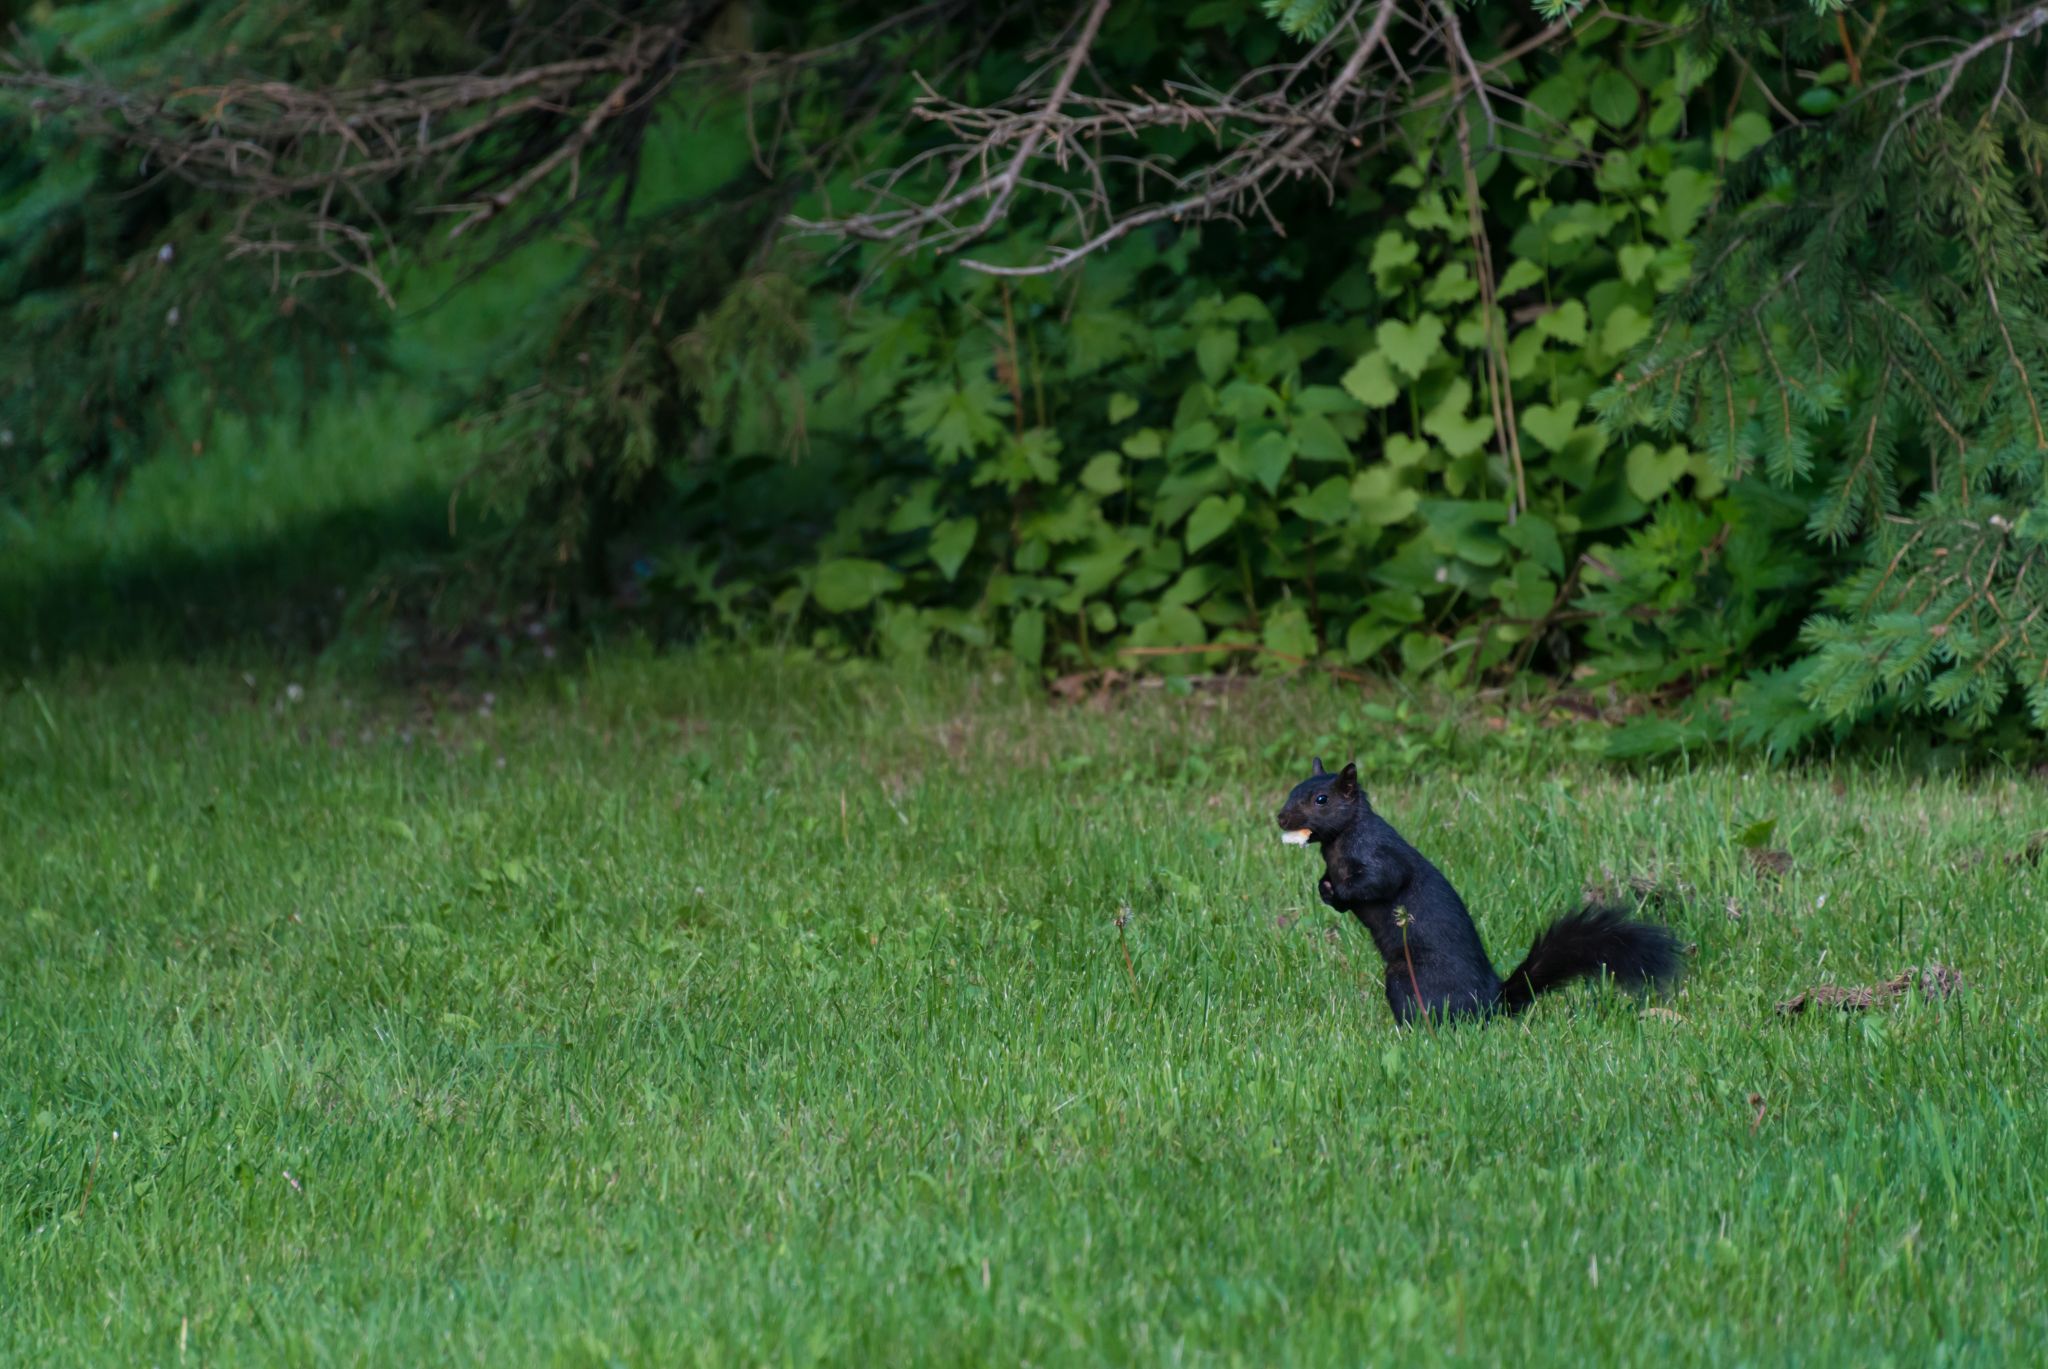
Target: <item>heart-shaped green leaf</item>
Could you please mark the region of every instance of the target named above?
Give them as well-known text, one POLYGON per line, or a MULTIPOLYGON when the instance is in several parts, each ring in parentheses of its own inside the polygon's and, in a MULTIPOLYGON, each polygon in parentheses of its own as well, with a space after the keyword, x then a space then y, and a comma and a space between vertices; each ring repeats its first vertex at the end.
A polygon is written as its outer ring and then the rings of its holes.
MULTIPOLYGON (((1194 452, 1201 452, 1213 449, 1218 441, 1220 434, 1216 424, 1206 419, 1201 419, 1177 430, 1167 448, 1166 453, 1169 458, 1175 458, 1194 452)), ((1128 454, 1135 455, 1127 442, 1124 449, 1128 454)))
POLYGON ((1011 648, 1016 657, 1026 665, 1035 666, 1043 656, 1045 633, 1045 614, 1039 609, 1027 609, 1014 616, 1011 625, 1011 648))
POLYGON ((1629 489, 1639 500, 1648 503, 1668 491, 1686 471, 1693 456, 1683 445, 1675 445, 1660 453, 1648 443, 1633 447, 1626 458, 1626 476, 1629 489))
POLYGON ((1452 383, 1422 422, 1424 430, 1434 436, 1454 458, 1466 456, 1482 449, 1495 430, 1491 415, 1470 416, 1465 411, 1471 397, 1471 386, 1461 377, 1452 383))
POLYGON ((1556 528, 1548 519, 1539 514, 1525 511, 1514 523, 1503 526, 1500 531, 1503 539, 1529 557, 1533 563, 1547 570, 1553 575, 1563 575, 1564 559, 1556 528))
POLYGON ((1588 107, 1604 123, 1615 129, 1625 128, 1633 122, 1640 107, 1640 93, 1635 83, 1618 67, 1608 67, 1595 76, 1588 92, 1588 107))
POLYGON ((1653 286, 1660 293, 1670 293, 1686 282, 1691 274, 1693 249, 1690 242, 1678 242, 1658 252, 1653 269, 1653 286))
POLYGON ((1738 161, 1771 139, 1773 132, 1769 120, 1757 111, 1745 111, 1733 117, 1724 133, 1715 135, 1720 154, 1729 162, 1738 161))
POLYGON ((1341 476, 1330 476, 1312 490, 1295 497, 1287 506, 1296 514, 1310 521, 1322 524, 1332 525, 1347 521, 1352 514, 1351 483, 1341 476))
POLYGON ((1418 506, 1420 497, 1417 492, 1400 485, 1400 471, 1391 465, 1375 465, 1357 474, 1351 485, 1351 498, 1366 521, 1377 526, 1387 526, 1401 522, 1410 516, 1418 506))
POLYGON ((1375 338, 1381 351, 1395 370, 1411 379, 1418 378, 1439 352, 1445 328, 1441 319, 1432 314, 1425 313, 1412 322, 1395 319, 1383 320, 1376 329, 1375 338))
POLYGON ((1495 579, 1488 588, 1509 616, 1523 618, 1539 618, 1548 612, 1555 600, 1556 587, 1551 578, 1532 562, 1522 561, 1514 566, 1511 574, 1495 579))
POLYGON ((1607 317, 1601 332, 1601 346, 1610 356, 1618 356, 1628 351, 1649 334, 1653 322, 1630 304, 1617 304, 1607 317))
POLYGON ((1647 244, 1636 243, 1623 246, 1617 252, 1618 265, 1624 280, 1632 284, 1640 282, 1657 253, 1657 249, 1647 244))
POLYGON ((1488 567, 1500 564, 1506 557, 1507 547, 1500 535, 1499 527, 1505 511, 1498 502, 1432 499, 1424 511, 1432 542, 1446 552, 1474 565, 1488 567))
POLYGON ((1094 546, 1081 553, 1063 558, 1058 568, 1072 580, 1072 591, 1080 600, 1098 594, 1116 580, 1124 564, 1137 549, 1138 543, 1109 531, 1094 546))
POLYGON ((1278 414, 1283 406, 1278 394, 1269 386, 1238 379, 1224 387, 1217 398, 1217 407, 1224 416, 1243 422, 1264 416, 1278 414))
POLYGON ((1584 305, 1579 300, 1571 299, 1538 317, 1534 325, 1537 332, 1546 337, 1574 346, 1582 345, 1587 338, 1588 320, 1584 305))
POLYGON ((1270 429, 1260 435, 1244 450, 1243 461, 1249 474, 1263 486, 1269 494, 1276 493, 1280 482, 1291 464, 1294 452, 1294 442, 1287 432, 1277 429, 1270 429))
POLYGON ((930 552, 933 562, 948 582, 954 579, 975 541, 978 528, 976 519, 961 517, 948 520, 938 525, 933 531, 930 542, 930 552))
POLYGON ((1301 459, 1325 462, 1348 462, 1352 456, 1350 446, 1328 419, 1312 412, 1296 417, 1292 430, 1297 454, 1301 459))
POLYGON ((1242 495, 1233 494, 1227 497, 1211 495, 1202 500, 1195 508, 1189 518, 1186 531, 1186 546, 1190 553, 1196 552, 1219 537, 1233 526, 1244 510, 1245 502, 1242 495))
MULTIPOLYGON (((1180 604, 1164 604, 1150 617, 1135 625, 1131 634, 1131 645, 1140 647, 1200 645, 1207 639, 1207 632, 1201 619, 1190 607, 1180 604)), ((1200 657, 1194 654, 1161 656, 1155 663, 1163 673, 1185 673, 1198 667, 1200 657)))
POLYGON ((1543 268, 1534 262, 1526 259, 1518 258, 1512 262, 1498 283, 1496 293, 1498 297, 1510 296, 1542 282, 1544 275, 1543 268))
POLYGON ((1393 433, 1387 439, 1383 454, 1388 462, 1399 468, 1421 465, 1430 454, 1431 448, 1427 442, 1405 433, 1393 433))
POLYGON ((1461 303, 1473 298, 1479 293, 1479 285, 1463 262, 1452 262, 1441 270, 1424 293, 1424 301, 1433 306, 1446 306, 1461 303))
POLYGON ((1577 426, 1581 405, 1578 400, 1570 400, 1556 406, 1538 404, 1523 407, 1520 412, 1521 431, 1553 452, 1561 451, 1577 426))
POLYGON ((1081 473, 1080 482, 1085 488, 1105 496, 1120 492, 1125 487, 1121 472, 1121 458, 1115 452, 1102 452, 1091 458, 1081 473))
MULTIPOLYGON (((1313 659, 1317 649, 1313 629, 1304 611, 1296 606, 1276 610, 1268 616, 1262 631, 1262 643, 1271 650, 1299 660, 1313 659)), ((1275 664, 1285 667, 1293 663, 1279 659, 1275 664)))
POLYGON ((1695 452, 1690 455, 1687 465, 1687 472, 1693 479, 1693 495, 1703 500, 1711 500, 1718 497, 1725 489, 1726 481, 1713 455, 1707 452, 1695 452))
POLYGON ((1204 377, 1212 384, 1217 384, 1227 375, 1238 353, 1239 339, 1235 328, 1216 328, 1203 331, 1197 343, 1197 360, 1204 377))
POLYGON ((1220 311, 1220 317, 1227 321, 1236 323, 1253 322, 1271 322, 1272 315, 1265 302, 1255 295, 1248 293, 1239 293, 1224 303, 1220 311))
POLYGON ((1108 418, 1111 425, 1120 424, 1135 414, 1139 406, 1135 398, 1127 394, 1119 392, 1111 396, 1108 406, 1108 418))
POLYGON ((1609 211, 1599 203, 1577 202, 1564 206, 1551 217, 1548 224, 1548 236, 1553 243, 1565 245, 1602 237, 1611 225, 1609 211))
POLYGON ((1420 253, 1419 247, 1395 229, 1382 232, 1375 243, 1368 267, 1380 289, 1385 290, 1398 283, 1395 275, 1416 262, 1420 253))
POLYGON ((898 588, 902 582, 902 576, 890 567, 876 561, 858 558, 840 558, 820 564, 812 581, 812 594, 821 608, 830 613, 851 612, 867 606, 877 598, 898 588))
POLYGON ((1802 112, 1817 116, 1823 116, 1832 112, 1841 104, 1841 98, 1838 92, 1823 86, 1814 86, 1801 93, 1795 103, 1802 112))
POLYGON ((1716 188, 1715 178, 1709 173, 1692 167, 1679 167, 1671 172, 1664 180, 1664 204, 1652 221, 1657 230, 1669 241, 1676 242, 1687 236, 1712 199, 1716 188))
POLYGON ((1398 399, 1399 391, 1392 377, 1385 355, 1377 349, 1360 357, 1341 379, 1342 388, 1361 403, 1373 408, 1384 408, 1398 399))
POLYGON ((1321 415, 1358 412, 1358 401, 1337 387, 1323 385, 1306 386, 1294 396, 1295 409, 1300 413, 1321 415))
POLYGON ((884 527, 890 534, 900 534, 928 527, 938 521, 940 515, 933 501, 940 488, 940 481, 928 479, 916 483, 904 496, 884 527))
POLYGON ((1363 663, 1375 656, 1401 632, 1401 625, 1384 621, 1370 613, 1361 615, 1353 621, 1346 633, 1345 650, 1347 658, 1354 663, 1363 663))

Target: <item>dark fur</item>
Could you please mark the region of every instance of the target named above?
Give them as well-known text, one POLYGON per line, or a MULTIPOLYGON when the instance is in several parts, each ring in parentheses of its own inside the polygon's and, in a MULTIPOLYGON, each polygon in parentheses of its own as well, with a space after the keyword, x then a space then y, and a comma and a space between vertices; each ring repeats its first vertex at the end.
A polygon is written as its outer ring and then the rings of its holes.
POLYGON ((1442 873, 1374 812, 1358 784, 1355 764, 1332 776, 1316 758, 1311 776, 1293 788, 1277 817, 1281 830, 1310 830, 1310 841, 1322 847, 1326 868, 1318 892, 1331 907, 1352 913, 1368 931, 1385 964, 1385 992, 1396 1022, 1407 1023, 1422 1014, 1463 1017, 1518 1013, 1544 992, 1603 971, 1629 989, 1666 986, 1676 978, 1680 963, 1676 940, 1667 928, 1630 920, 1623 909, 1595 905, 1558 919, 1536 937, 1525 960, 1503 979, 1496 975, 1463 900, 1442 873))

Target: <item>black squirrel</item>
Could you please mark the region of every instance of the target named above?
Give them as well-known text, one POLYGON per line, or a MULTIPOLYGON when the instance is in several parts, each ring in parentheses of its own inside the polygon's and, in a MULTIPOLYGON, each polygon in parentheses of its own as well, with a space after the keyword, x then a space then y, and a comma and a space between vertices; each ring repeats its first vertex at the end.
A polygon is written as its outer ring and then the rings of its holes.
POLYGON ((1680 962, 1677 941, 1668 928, 1631 920, 1623 908, 1593 904, 1558 919, 1536 937, 1525 959, 1503 979, 1497 976, 1464 903, 1446 877, 1373 810, 1358 782, 1355 762, 1332 776, 1316 757, 1310 777, 1293 788, 1277 816, 1287 842, 1322 846, 1326 868, 1317 890, 1329 907, 1352 913, 1366 928, 1385 963, 1385 994, 1397 1023, 1407 1024, 1421 1013, 1447 1018, 1518 1014, 1542 993, 1603 970, 1630 989, 1666 986, 1676 978, 1680 962))

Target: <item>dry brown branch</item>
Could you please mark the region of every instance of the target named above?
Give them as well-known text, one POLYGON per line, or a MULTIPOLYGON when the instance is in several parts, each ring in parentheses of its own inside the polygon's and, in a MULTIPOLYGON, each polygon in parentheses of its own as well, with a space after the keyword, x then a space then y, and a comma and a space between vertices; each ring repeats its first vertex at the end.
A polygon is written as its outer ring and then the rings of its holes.
MULTIPOLYGON (((973 12, 962 0, 933 0, 813 53, 755 52, 710 43, 716 8, 687 2, 614 9, 595 1, 576 9, 578 56, 540 61, 565 49, 559 21, 476 70, 323 90, 272 79, 144 89, 37 69, 0 55, 0 92, 26 96, 36 112, 72 118, 91 138, 136 151, 147 175, 175 178, 241 203, 237 251, 272 260, 282 282, 292 258, 308 258, 303 275, 351 271, 384 291, 378 263, 427 216, 448 216, 448 238, 512 216, 528 227, 576 205, 629 197, 650 112, 682 80, 723 83, 746 100, 754 161, 766 167, 791 120, 793 75, 826 67, 863 72, 884 32, 956 21, 973 12)), ((1055 239, 1037 259, 1017 266, 967 258, 964 265, 999 276, 1053 273, 1152 223, 1259 218, 1284 233, 1280 189, 1308 178, 1334 196, 1343 167, 1411 134, 1401 122, 1418 111, 1442 109, 1440 133, 1475 104, 1485 126, 1477 156, 1493 150, 1513 97, 1488 83, 1495 72, 1567 31, 1567 18, 1476 61, 1447 3, 1355 0, 1322 40, 1287 61, 1246 72, 1224 89, 1178 80, 1150 90, 1089 91, 1089 60, 1112 9, 1110 0, 1085 0, 1034 79, 996 105, 966 105, 925 84, 909 115, 944 139, 865 183, 866 212, 792 224, 845 239, 956 253, 985 238, 1026 202, 1054 213, 1055 239), (1192 156, 1162 154, 1150 133, 1200 130, 1210 151, 1192 156)), ((811 149, 816 166, 844 165, 844 149, 811 149)), ((928 74, 935 84, 958 76, 959 61, 928 74)))
POLYGON ((1529 500, 1518 435, 1518 421, 1511 390, 1506 345, 1498 315, 1496 270, 1480 203, 1480 191, 1473 162, 1469 121, 1461 104, 1457 117, 1458 146, 1466 194, 1469 233, 1473 242, 1482 316, 1486 334, 1486 381, 1497 436, 1509 473, 1508 522, 1512 524, 1529 500))
POLYGON ((145 174, 179 179, 237 202, 232 253, 269 258, 281 284, 288 260, 315 262, 291 273, 292 281, 345 272, 361 276, 390 303, 378 259, 398 238, 379 205, 384 187, 409 180, 425 191, 422 213, 462 213, 451 237, 510 207, 567 167, 567 201, 578 198, 578 160, 605 136, 636 137, 629 118, 673 80, 697 19, 689 16, 666 26, 626 31, 597 55, 496 74, 478 71, 323 90, 266 80, 136 90, 12 65, 0 69, 0 89, 27 94, 36 112, 72 116, 93 139, 139 151, 145 174), (436 186, 462 186, 452 204, 434 198, 436 186))
POLYGON ((1898 90, 1902 106, 1906 92, 1914 83, 1939 75, 1944 79, 1934 94, 1902 109, 1879 140, 1872 164, 1879 164, 1893 135, 1922 114, 1938 114, 1955 87, 1965 67, 1994 48, 2004 47, 2009 62, 2013 45, 2048 28, 2048 4, 2038 4, 2023 11, 1977 41, 1964 46, 1942 61, 1904 70, 1862 88, 1849 103, 1873 97, 1886 90, 1898 90))
POLYGON ((1943 998, 1954 994, 1962 985, 1961 975, 1951 968, 1930 963, 1924 971, 1910 967, 1892 979, 1868 986, 1818 985, 1777 1004, 1777 1012, 1787 1015, 1799 1014, 1812 1007, 1857 1011, 1898 1004, 1916 984, 1922 995, 1929 998, 1943 998))
POLYGON ((1078 80, 1110 6, 1093 0, 1070 31, 1048 90, 1039 95, 1030 83, 997 105, 960 104, 927 87, 914 112, 949 138, 870 178, 866 212, 795 222, 801 230, 912 251, 955 253, 988 235, 1030 191, 1054 208, 1055 237, 1036 258, 1017 265, 963 256, 962 266, 999 277, 1057 273, 1135 232, 1162 222, 1242 221, 1255 215, 1284 235, 1274 195, 1289 182, 1315 180, 1334 196, 1340 168, 1398 138, 1399 119, 1444 104, 1448 122, 1475 101, 1485 117, 1488 152, 1505 126, 1493 103, 1507 95, 1488 84, 1493 73, 1567 31, 1563 19, 1485 62, 1474 60, 1448 4, 1411 14, 1393 0, 1355 0, 1325 38, 1293 60, 1246 73, 1226 90, 1173 81, 1154 91, 1084 92, 1078 80), (1213 149, 1205 160, 1161 156, 1145 139, 1152 131, 1201 129, 1213 149), (1149 184, 1166 188, 1165 195, 1147 195, 1149 184))
MULTIPOLYGON (((328 89, 264 79, 183 85, 132 86, 30 67, 21 56, 0 52, 0 94, 25 97, 35 115, 68 118, 93 140, 135 151, 145 177, 178 179, 234 202, 233 255, 269 259, 278 284, 347 272, 362 277, 390 303, 379 261, 422 225, 415 216, 448 216, 447 238, 458 238, 515 210, 524 232, 575 205, 631 198, 641 143, 655 107, 683 79, 789 99, 795 76, 807 71, 855 72, 864 93, 849 108, 848 127, 876 107, 898 72, 875 67, 872 41, 894 30, 949 20, 963 10, 965 0, 939 0, 911 7, 850 38, 808 52, 764 52, 718 46, 711 38, 718 7, 680 1, 625 10, 594 2, 570 10, 578 28, 516 29, 520 39, 479 69, 328 89), (571 43, 585 55, 542 61, 571 43)), ((828 165, 839 153, 828 146, 814 150, 828 165)), ((790 123, 785 104, 776 127, 790 123)))

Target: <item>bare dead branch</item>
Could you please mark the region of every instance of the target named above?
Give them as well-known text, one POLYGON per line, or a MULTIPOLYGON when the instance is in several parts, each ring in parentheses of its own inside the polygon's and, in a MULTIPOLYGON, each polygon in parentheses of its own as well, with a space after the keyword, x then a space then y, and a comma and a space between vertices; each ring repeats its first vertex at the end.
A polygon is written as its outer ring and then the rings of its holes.
POLYGON ((1053 236, 1041 253, 1019 265, 963 256, 963 267, 1006 278, 1058 273, 1131 234, 1162 222, 1242 222, 1255 217, 1283 235, 1286 226, 1274 195, 1290 181, 1315 180, 1334 198, 1341 168, 1403 136, 1400 120, 1417 111, 1477 99, 1488 121, 1487 151, 1498 145, 1502 122, 1493 102, 1509 94, 1488 83, 1492 73, 1563 34, 1571 21, 1562 19, 1484 63, 1474 59, 1447 4, 1412 14, 1394 0, 1354 0, 1338 24, 1297 58, 1247 72, 1224 89, 1175 81, 1154 90, 1091 92, 1076 88, 1109 3, 1097 0, 1084 11, 1047 90, 1021 89, 993 105, 964 105, 926 87, 914 112, 948 139, 868 178, 862 188, 871 203, 865 212, 792 222, 802 231, 858 242, 886 243, 899 252, 955 252, 986 237, 1027 199, 1051 212, 1053 236), (1148 134, 1191 131, 1204 133, 1212 149, 1206 158, 1163 154, 1148 134))
MULTIPOLYGON (((388 303, 393 299, 378 266, 417 223, 413 215, 450 218, 444 237, 459 238, 518 209, 516 237, 580 204, 630 196, 650 112, 682 79, 736 90, 770 86, 784 102, 796 76, 815 71, 857 72, 855 109, 873 111, 901 73, 895 62, 873 71, 873 41, 893 31, 945 21, 961 12, 965 0, 928 0, 848 38, 809 52, 722 50, 705 42, 716 8, 680 0, 630 11, 593 0, 567 17, 523 32, 480 69, 325 89, 265 78, 204 84, 126 85, 31 67, 21 56, 0 51, 0 96, 25 97, 36 115, 69 118, 89 139, 135 151, 145 178, 175 178, 238 205, 232 255, 268 260, 282 286, 292 257, 306 257, 310 275, 358 274, 388 303), (582 54, 565 60, 540 60, 571 46, 582 54)), ((828 162, 837 154, 829 143, 816 151, 828 162)))
MULTIPOLYGON (((444 237, 459 238, 508 215, 527 225, 599 196, 629 194, 647 114, 683 77, 722 80, 747 100, 749 140, 757 165, 767 165, 791 120, 791 76, 824 64, 868 62, 874 37, 914 23, 937 24, 967 12, 962 0, 933 0, 814 53, 715 51, 703 42, 710 10, 691 3, 652 7, 662 22, 636 22, 592 0, 574 59, 520 63, 509 50, 484 69, 321 90, 268 79, 143 90, 39 70, 0 55, 0 92, 26 94, 39 110, 75 118, 90 136, 137 151, 149 175, 174 177, 245 205, 237 253, 273 261, 305 254, 315 270, 359 273, 388 298, 377 265, 424 216, 449 219, 444 237), (765 91, 774 115, 756 126, 754 100, 765 91)), ((1111 10, 1110 0, 1084 0, 1038 74, 1002 102, 964 104, 925 84, 908 116, 942 138, 862 183, 865 211, 787 223, 811 233, 959 254, 1031 206, 1052 217, 1050 245, 1023 265, 963 257, 966 267, 996 276, 1056 273, 1130 234, 1164 221, 1243 223, 1255 217, 1284 233, 1280 191, 1306 178, 1334 197, 1345 167, 1413 134, 1407 118, 1437 108, 1444 119, 1417 147, 1429 153, 1473 101, 1484 114, 1484 136, 1465 131, 1465 156, 1499 148, 1512 93, 1489 84, 1495 72, 1568 31, 1565 17, 1485 61, 1475 59, 1453 7, 1438 0, 1352 0, 1338 24, 1294 58, 1244 72, 1222 89, 1182 79, 1152 90, 1089 91, 1083 78, 1111 10), (1156 134, 1200 131, 1207 154, 1162 151, 1156 134)), ((564 50, 553 30, 520 50, 532 56, 564 50)), ((820 162, 842 165, 845 153, 826 151, 820 162)))
POLYGON ((2038 4, 2015 15, 2004 24, 1973 43, 1967 44, 1942 61, 1901 71, 1864 87, 1848 104, 1871 98, 1884 91, 1897 90, 1903 105, 1905 93, 1914 83, 1940 75, 1943 82, 1933 95, 1903 108, 1881 137, 1871 162, 1879 164, 1893 135, 1923 114, 1938 114, 1966 68, 1985 53, 2003 46, 2009 63, 2012 46, 2048 28, 2048 4, 2038 4))

